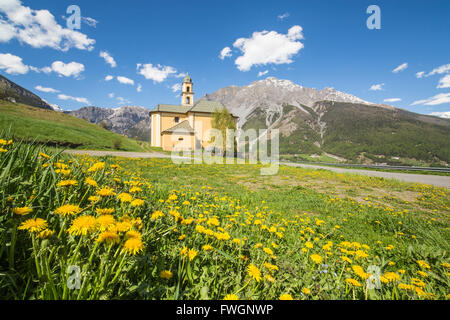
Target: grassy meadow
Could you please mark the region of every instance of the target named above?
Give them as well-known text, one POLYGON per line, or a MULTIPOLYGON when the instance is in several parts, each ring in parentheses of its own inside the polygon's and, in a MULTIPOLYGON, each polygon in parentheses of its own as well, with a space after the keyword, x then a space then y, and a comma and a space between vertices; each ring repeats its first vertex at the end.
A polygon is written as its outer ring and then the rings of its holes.
POLYGON ((372 177, 282 166, 275 176, 260 176, 261 165, 218 165, 174 164, 168 159, 132 159, 109 157, 97 158, 59 154, 39 146, 13 141, 5 137, 0 142, 0 299, 317 299, 450 299, 449 223, 450 205, 450 190, 426 185, 404 183, 372 177))
POLYGON ((148 143, 140 142, 134 140, 107 130, 97 125, 70 115, 59 112, 29 106, 21 104, 14 104, 4 100, 0 100, 0 131, 13 133, 16 139, 22 139, 30 141, 34 141, 56 147, 64 147, 74 149, 118 150, 127 151, 145 151, 149 149, 148 143))

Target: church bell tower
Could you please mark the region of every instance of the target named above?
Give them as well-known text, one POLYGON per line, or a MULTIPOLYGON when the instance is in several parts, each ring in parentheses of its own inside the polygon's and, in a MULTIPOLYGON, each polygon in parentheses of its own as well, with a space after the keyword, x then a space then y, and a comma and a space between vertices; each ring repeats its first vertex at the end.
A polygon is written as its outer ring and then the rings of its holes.
POLYGON ((193 106, 194 104, 194 98, 193 85, 192 80, 188 74, 184 77, 182 85, 181 104, 181 105, 186 106, 193 106))

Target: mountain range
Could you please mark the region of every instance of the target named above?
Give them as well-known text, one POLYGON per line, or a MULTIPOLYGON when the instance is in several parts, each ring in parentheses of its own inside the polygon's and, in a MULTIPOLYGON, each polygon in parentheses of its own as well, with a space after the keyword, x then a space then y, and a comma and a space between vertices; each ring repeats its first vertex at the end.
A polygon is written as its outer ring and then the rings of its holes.
MULTIPOLYGON (((301 157, 307 155, 318 157, 323 155, 341 160, 369 163, 412 164, 423 163, 441 165, 448 165, 450 161, 450 120, 416 113, 384 104, 375 104, 361 99, 353 95, 330 88, 318 89, 304 87, 290 81, 270 77, 263 80, 256 81, 246 86, 228 86, 206 95, 197 100, 212 100, 221 102, 230 112, 239 117, 239 127, 245 129, 280 129, 280 153, 301 157)), ((124 106, 116 108, 106 108, 92 106, 73 111, 64 112, 102 126, 114 132, 144 141, 149 141, 150 125, 149 109, 137 106, 124 106)), ((6 79, 7 89, 2 97, 38 107, 55 110, 55 107, 47 103, 36 95, 1 76, 0 83, 2 90, 6 79)))

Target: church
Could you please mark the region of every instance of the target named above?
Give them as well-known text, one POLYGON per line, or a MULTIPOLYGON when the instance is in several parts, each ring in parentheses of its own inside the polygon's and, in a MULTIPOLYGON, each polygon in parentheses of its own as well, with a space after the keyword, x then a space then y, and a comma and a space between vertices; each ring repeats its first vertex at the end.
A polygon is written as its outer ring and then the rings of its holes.
MULTIPOLYGON (((172 151, 176 145, 177 150, 190 150, 206 148, 209 144, 209 140, 205 133, 212 128, 212 123, 213 115, 216 110, 220 111, 226 107, 219 102, 213 101, 201 100, 194 104, 193 82, 190 76, 186 75, 182 81, 181 105, 159 104, 150 112, 151 124, 151 146, 156 147, 160 147, 166 151, 172 151)), ((238 117, 232 115, 237 124, 238 117)))

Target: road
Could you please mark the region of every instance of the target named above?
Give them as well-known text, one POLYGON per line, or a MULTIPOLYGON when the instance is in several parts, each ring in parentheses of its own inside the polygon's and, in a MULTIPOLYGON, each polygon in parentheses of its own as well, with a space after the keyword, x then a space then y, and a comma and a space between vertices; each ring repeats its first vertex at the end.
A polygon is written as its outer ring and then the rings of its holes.
MULTIPOLYGON (((305 164, 280 162, 280 165, 318 169, 323 169, 341 173, 349 173, 380 177, 390 179, 394 179, 406 182, 420 183, 433 185, 450 189, 450 176, 446 176, 417 174, 402 173, 378 171, 354 169, 350 169, 335 167, 305 164)), ((82 155, 86 154, 92 156, 113 156, 133 158, 170 158, 172 155, 155 152, 150 152, 146 153, 138 152, 108 151, 79 150, 66 150, 65 153, 82 155)))

